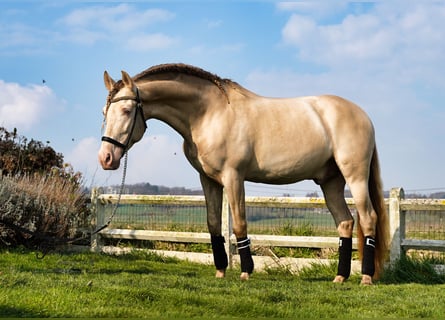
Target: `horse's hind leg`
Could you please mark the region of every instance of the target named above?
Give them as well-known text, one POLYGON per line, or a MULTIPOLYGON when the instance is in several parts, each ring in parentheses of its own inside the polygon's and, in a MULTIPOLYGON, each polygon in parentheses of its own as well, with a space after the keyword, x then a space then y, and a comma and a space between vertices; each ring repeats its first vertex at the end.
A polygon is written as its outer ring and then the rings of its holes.
POLYGON ((340 238, 339 241, 339 258, 337 275, 334 279, 334 282, 344 282, 349 277, 351 269, 352 245, 352 237, 354 221, 349 209, 344 198, 344 193, 345 181, 342 175, 338 173, 335 177, 321 183, 321 188, 324 194, 327 206, 334 218, 340 238))
POLYGON ((367 285, 372 284, 372 278, 375 272, 375 242, 377 219, 377 215, 372 205, 368 189, 368 179, 358 179, 348 183, 357 208, 359 219, 360 228, 364 238, 362 243, 358 244, 362 246, 361 250, 362 254, 362 279, 361 283, 367 285))
POLYGON ((223 187, 213 180, 204 175, 200 175, 201 182, 205 196, 207 209, 207 223, 210 235, 215 267, 216 267, 216 278, 222 278, 225 276, 225 272, 228 265, 228 259, 224 244, 225 240, 221 230, 222 203, 223 187))

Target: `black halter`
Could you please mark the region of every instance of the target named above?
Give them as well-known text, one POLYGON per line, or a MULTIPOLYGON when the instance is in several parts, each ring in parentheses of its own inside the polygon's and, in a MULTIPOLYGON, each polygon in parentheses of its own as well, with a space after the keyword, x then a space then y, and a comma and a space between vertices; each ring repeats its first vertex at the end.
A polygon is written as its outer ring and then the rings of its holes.
POLYGON ((136 110, 134 119, 132 125, 131 130, 126 142, 122 143, 110 137, 104 136, 102 136, 101 140, 107 142, 108 142, 122 149, 124 154, 127 150, 135 127, 138 114, 140 114, 142 120, 144 124, 145 130, 147 127, 142 108, 142 103, 140 99, 139 92, 138 88, 136 88, 136 96, 134 97, 130 96, 126 96, 118 97, 109 101, 107 108, 109 108, 111 105, 113 103, 124 100, 131 100, 136 102, 136 110))

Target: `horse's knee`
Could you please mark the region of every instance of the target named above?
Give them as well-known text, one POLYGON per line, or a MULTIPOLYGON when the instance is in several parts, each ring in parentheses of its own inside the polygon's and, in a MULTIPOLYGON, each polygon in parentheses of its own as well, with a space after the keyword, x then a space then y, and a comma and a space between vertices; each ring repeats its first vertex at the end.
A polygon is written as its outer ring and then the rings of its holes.
POLYGON ((340 237, 343 237, 348 238, 352 237, 353 230, 354 226, 354 220, 352 219, 350 220, 341 221, 338 225, 337 229, 340 237))
POLYGON ((234 223, 232 228, 235 235, 237 239, 239 238, 243 238, 247 237, 247 223, 244 221, 236 221, 238 222, 234 223))

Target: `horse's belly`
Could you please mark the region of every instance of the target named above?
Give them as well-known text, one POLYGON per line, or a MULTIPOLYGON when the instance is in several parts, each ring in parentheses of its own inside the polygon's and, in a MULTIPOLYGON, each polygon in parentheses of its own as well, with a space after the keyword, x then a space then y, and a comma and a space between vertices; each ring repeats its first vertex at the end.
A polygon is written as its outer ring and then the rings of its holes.
POLYGON ((331 156, 328 152, 318 151, 311 154, 300 157, 286 157, 285 154, 276 154, 268 160, 264 159, 260 162, 255 161, 256 163, 252 165, 250 170, 246 174, 246 180, 254 182, 257 182, 273 184, 287 184, 309 179, 315 179, 323 170, 331 156))
POLYGON ((264 175, 262 176, 256 175, 251 177, 247 177, 245 180, 247 181, 259 183, 272 184, 278 184, 276 185, 285 184, 289 184, 294 183, 305 180, 310 179, 309 177, 305 177, 304 175, 291 175, 279 177, 275 175, 264 175))

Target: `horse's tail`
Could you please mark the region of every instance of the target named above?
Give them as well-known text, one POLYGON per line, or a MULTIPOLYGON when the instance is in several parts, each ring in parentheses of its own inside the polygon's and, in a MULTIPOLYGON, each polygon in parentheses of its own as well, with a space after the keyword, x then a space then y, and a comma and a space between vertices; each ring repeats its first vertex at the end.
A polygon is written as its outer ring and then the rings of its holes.
MULTIPOLYGON (((383 189, 380 172, 379 160, 378 159, 377 148, 374 147, 373 155, 371 160, 370 169, 370 173, 368 185, 371 202, 374 209, 377 215, 377 220, 375 240, 376 240, 375 257, 375 273, 374 278, 378 278, 380 273, 383 271, 384 263, 387 258, 389 246, 389 225, 388 216, 384 200, 383 189)), ((358 227, 357 238, 358 236, 358 244, 360 259, 363 255, 363 248, 364 236, 360 227, 358 227)))

